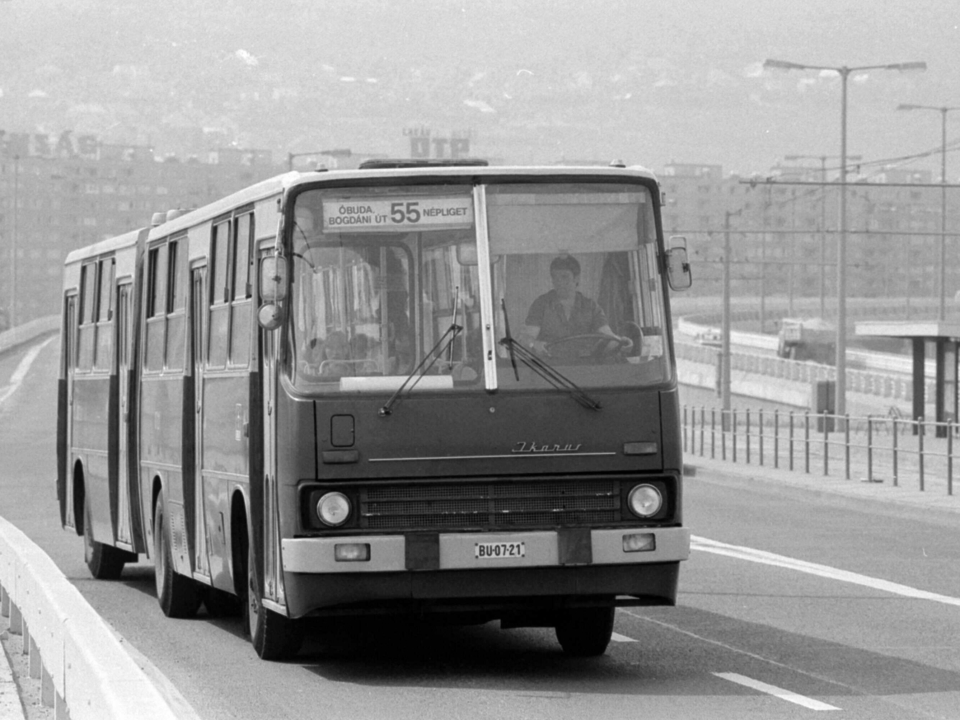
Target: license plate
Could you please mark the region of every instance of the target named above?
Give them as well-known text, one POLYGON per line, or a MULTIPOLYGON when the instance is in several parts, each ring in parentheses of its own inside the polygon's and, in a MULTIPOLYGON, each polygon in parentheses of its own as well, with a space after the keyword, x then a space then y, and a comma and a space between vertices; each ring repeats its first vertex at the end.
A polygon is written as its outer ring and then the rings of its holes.
POLYGON ((525 557, 525 542, 491 542, 489 543, 475 543, 475 559, 500 559, 521 558, 525 557))

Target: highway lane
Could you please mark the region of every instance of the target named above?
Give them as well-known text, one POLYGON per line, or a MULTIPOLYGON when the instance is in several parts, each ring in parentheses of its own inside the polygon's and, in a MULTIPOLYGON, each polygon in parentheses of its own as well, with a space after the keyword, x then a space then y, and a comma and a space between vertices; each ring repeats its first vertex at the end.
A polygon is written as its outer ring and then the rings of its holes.
MULTIPOLYGON (((630 608, 618 613, 615 641, 604 658, 580 662, 564 658, 550 630, 500 631, 495 624, 466 628, 441 628, 369 622, 359 627, 342 624, 312 637, 294 663, 264 663, 255 658, 236 621, 206 618, 184 621, 165 620, 157 606, 150 563, 128 567, 121 582, 93 582, 83 565, 81 540, 59 529, 53 481, 57 342, 40 349, 17 387, 0 404, 0 511, 45 549, 90 602, 136 651, 147 657, 202 718, 372 717, 409 718, 621 718, 649 716, 668 718, 800 718, 824 711, 846 718, 955 718, 960 699, 960 607, 943 601, 904 596, 874 582, 884 580, 947 598, 960 599, 960 532, 956 525, 910 520, 795 493, 772 485, 769 490, 703 469, 687 483, 686 519, 697 537, 725 545, 698 542, 683 572, 678 608, 630 608), (854 573, 860 583, 823 576, 781 558, 792 558, 854 573), (757 563, 755 554, 738 548, 758 549, 774 554, 757 563)), ((0 399, 27 355, 26 350, 0 357, 0 399)))

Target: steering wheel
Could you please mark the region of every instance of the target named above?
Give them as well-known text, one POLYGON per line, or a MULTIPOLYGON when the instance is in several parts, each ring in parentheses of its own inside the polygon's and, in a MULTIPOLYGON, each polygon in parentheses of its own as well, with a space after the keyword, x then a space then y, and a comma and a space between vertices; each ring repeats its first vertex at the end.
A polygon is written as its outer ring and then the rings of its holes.
POLYGON ((546 344, 547 350, 567 344, 577 342, 584 344, 592 341, 592 348, 583 355, 599 358, 612 355, 619 352, 628 352, 633 346, 633 341, 626 337, 617 338, 601 333, 588 333, 564 337, 546 344))
POLYGON ((637 355, 641 355, 641 352, 644 340, 644 334, 640 325, 632 321, 625 321, 621 327, 624 336, 631 336, 636 339, 631 350, 635 350, 637 355))

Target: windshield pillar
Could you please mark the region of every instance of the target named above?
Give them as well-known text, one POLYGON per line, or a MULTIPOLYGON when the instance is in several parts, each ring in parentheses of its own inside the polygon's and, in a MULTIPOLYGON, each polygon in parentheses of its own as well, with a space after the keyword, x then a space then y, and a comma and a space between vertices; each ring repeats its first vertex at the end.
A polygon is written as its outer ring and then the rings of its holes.
POLYGON ((490 260, 489 231, 487 216, 485 185, 476 185, 473 190, 480 294, 483 358, 485 389, 489 392, 495 392, 497 388, 495 323, 494 318, 495 307, 492 292, 493 285, 490 260))

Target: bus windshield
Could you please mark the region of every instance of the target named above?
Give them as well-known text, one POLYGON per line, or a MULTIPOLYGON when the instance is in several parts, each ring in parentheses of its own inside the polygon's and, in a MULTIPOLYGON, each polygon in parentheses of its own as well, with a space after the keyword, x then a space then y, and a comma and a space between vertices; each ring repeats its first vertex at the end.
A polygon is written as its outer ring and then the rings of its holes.
POLYGON ((297 387, 307 393, 394 391, 415 371, 418 391, 455 390, 482 392, 496 387, 505 391, 551 389, 551 382, 532 365, 541 362, 583 388, 649 385, 668 381, 669 371, 654 216, 648 189, 636 184, 547 183, 370 187, 307 190, 296 196, 292 216, 293 288, 289 337, 290 373, 297 387), (477 232, 477 197, 487 209, 481 232, 477 232), (480 272, 479 258, 489 259, 489 273, 480 272))
POLYGON ((487 188, 487 203, 498 348, 498 367, 511 369, 497 372, 501 389, 549 386, 541 375, 522 368, 515 374, 508 347, 502 341, 509 324, 511 336, 580 387, 627 386, 665 382, 669 377, 668 347, 664 340, 664 312, 653 209, 648 190, 635 184, 586 184, 499 185, 487 188))

